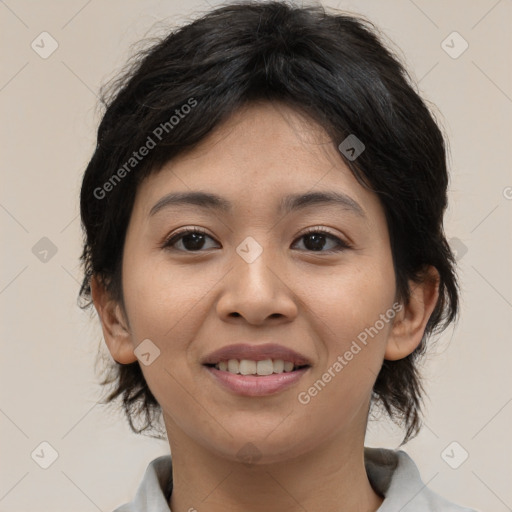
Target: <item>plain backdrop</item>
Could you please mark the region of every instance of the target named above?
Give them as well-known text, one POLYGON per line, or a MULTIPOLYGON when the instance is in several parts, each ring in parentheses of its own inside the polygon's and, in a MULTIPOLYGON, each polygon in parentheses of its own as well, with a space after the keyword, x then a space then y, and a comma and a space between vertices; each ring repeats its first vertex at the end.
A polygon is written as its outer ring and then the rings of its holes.
MULTIPOLYGON (((81 276, 78 258, 82 247, 78 203, 81 176, 93 151, 99 114, 97 94, 100 86, 124 65, 134 43, 147 36, 162 34, 162 27, 178 25, 219 4, 213 1, 99 0, 44 1, 10 0, 0 1, 1 33, 0 106, 2 123, 0 217, 2 232, 2 262, 0 272, 1 348, 0 423, 1 433, 0 510, 7 512, 109 511, 132 498, 149 461, 168 452, 168 443, 132 434, 123 415, 97 404, 101 393, 94 365, 102 337, 97 319, 79 309, 76 302, 81 276), (42 452, 48 462, 56 458, 47 469, 41 467, 42 452)), ((420 435, 404 447, 418 465, 424 482, 447 499, 485 511, 503 512, 512 510, 512 446, 509 438, 512 415, 511 365, 512 361, 512 186, 511 159, 512 80, 510 56, 512 45, 512 4, 510 0, 449 1, 443 0, 329 1, 323 4, 364 15, 378 25, 405 63, 443 128, 450 143, 450 205, 446 220, 447 235, 458 256, 462 301, 458 326, 446 331, 424 363, 428 398, 425 405, 426 423, 420 435)), ((386 420, 370 423, 366 445, 397 448, 402 433, 386 420)))

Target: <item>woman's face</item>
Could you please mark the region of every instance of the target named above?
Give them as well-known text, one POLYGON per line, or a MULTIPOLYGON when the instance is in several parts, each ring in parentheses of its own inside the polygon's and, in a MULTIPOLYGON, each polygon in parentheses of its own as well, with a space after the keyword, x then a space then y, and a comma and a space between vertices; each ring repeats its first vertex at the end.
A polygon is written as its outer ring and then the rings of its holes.
MULTIPOLYGON (((171 162, 139 186, 127 233, 123 261, 123 290, 132 351, 144 341, 137 351, 146 381, 163 410, 169 440, 185 438, 227 459, 239 459, 248 452, 255 462, 274 462, 304 454, 338 440, 363 442, 372 387, 382 364, 392 327, 395 299, 395 277, 384 211, 376 196, 358 183, 325 133, 312 123, 303 120, 287 107, 262 103, 242 109, 197 148, 171 162), (273 343, 304 356, 310 366, 294 375, 286 387, 271 388, 280 377, 238 376, 203 365, 209 354, 236 343, 257 347, 273 343), (217 195, 230 207, 225 209, 183 202, 155 205, 169 194, 200 192, 217 195), (337 194, 341 201, 307 201, 286 209, 295 202, 285 198, 315 193, 337 194), (178 231, 199 229, 205 233, 175 239, 171 246, 163 247, 178 231), (234 389, 225 384, 226 379, 234 382, 234 389), (258 386, 257 378, 268 383, 258 386)), ((246 359, 269 359, 256 353, 246 359)), ((250 372, 254 363, 243 363, 250 372)))

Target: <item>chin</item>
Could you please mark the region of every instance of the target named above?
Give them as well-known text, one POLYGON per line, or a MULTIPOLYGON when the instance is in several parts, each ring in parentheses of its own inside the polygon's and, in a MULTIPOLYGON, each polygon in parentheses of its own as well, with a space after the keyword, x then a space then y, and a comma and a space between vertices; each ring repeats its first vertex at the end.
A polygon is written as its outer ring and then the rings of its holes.
POLYGON ((275 436, 269 429, 259 435, 244 436, 238 435, 236 439, 231 439, 228 445, 223 448, 220 444, 216 444, 214 449, 221 456, 229 461, 242 463, 248 467, 257 466, 287 462, 302 455, 314 447, 306 445, 302 440, 295 440, 291 435, 275 436))

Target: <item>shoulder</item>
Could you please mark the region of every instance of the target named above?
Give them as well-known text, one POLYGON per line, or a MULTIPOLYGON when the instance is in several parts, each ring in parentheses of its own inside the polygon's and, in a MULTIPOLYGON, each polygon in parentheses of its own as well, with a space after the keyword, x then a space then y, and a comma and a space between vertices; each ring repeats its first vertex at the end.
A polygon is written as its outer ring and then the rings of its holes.
POLYGON ((399 510, 403 512, 478 512, 475 510, 452 503, 430 489, 427 483, 423 482, 418 469, 411 457, 405 451, 365 447, 365 464, 369 480, 376 491, 384 495, 384 500, 378 512, 395 512, 399 510))
POLYGON ((133 500, 117 508, 112 512, 170 512, 167 496, 172 489, 172 461, 170 455, 165 455, 152 460, 146 468, 144 475, 133 500))

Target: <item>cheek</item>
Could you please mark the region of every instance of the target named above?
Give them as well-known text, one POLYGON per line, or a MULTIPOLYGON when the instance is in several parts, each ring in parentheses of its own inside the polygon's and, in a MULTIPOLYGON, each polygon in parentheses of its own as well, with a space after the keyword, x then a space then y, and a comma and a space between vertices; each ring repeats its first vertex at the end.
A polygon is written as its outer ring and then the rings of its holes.
POLYGON ((370 257, 362 256, 354 259, 354 263, 334 269, 319 278, 306 280, 308 286, 303 289, 303 294, 307 299, 307 303, 314 315, 325 327, 328 334, 325 339, 342 342, 357 335, 361 331, 375 323, 393 304, 395 295, 395 276, 391 258, 384 253, 381 257, 375 256, 370 257))
POLYGON ((311 320, 315 325, 314 329, 320 334, 324 353, 320 355, 319 376, 323 381, 316 387, 323 390, 329 388, 320 401, 331 400, 335 403, 351 404, 355 407, 363 396, 370 392, 383 360, 386 344, 395 314, 393 307, 395 292, 395 277, 391 259, 384 254, 380 259, 360 258, 357 264, 340 271, 333 272, 329 277, 316 282, 306 290, 311 313, 311 320))
POLYGON ((201 396, 201 389, 196 389, 193 375, 194 367, 197 363, 191 350, 191 342, 197 337, 211 306, 208 300, 208 293, 219 279, 219 275, 206 274, 193 265, 171 266, 164 256, 156 258, 133 257, 125 259, 123 282, 126 307, 132 330, 132 341, 135 348, 142 340, 150 339, 159 350, 159 356, 149 366, 141 365, 141 369, 148 385, 160 404, 167 410, 186 410, 190 405, 190 396, 201 396), (185 391, 182 384, 187 382, 185 391))
MULTIPOLYGON (((136 257, 132 256, 124 261, 123 288, 127 310, 132 330, 132 338, 134 346, 146 339, 151 340, 159 350, 159 356, 148 366, 141 364, 141 370, 151 391, 165 411, 185 411, 190 408, 194 397, 201 396, 202 390, 196 387, 188 359, 190 341, 195 339, 207 312, 207 292, 214 286, 215 280, 206 276, 191 266, 172 266, 163 258, 136 257)), ((182 419, 182 414, 177 414, 178 424, 182 419)))
POLYGON ((162 258, 151 259, 147 258, 127 258, 124 265, 123 286, 126 306, 131 323, 134 335, 139 340, 146 338, 158 340, 164 345, 164 341, 172 340, 175 348, 177 339, 184 338, 184 330, 188 330, 187 326, 192 323, 201 305, 201 300, 213 285, 214 281, 210 283, 207 276, 198 277, 198 269, 191 266, 176 266, 172 267, 162 258))

